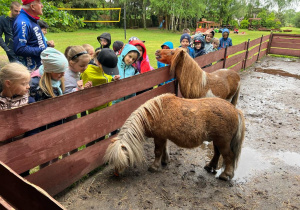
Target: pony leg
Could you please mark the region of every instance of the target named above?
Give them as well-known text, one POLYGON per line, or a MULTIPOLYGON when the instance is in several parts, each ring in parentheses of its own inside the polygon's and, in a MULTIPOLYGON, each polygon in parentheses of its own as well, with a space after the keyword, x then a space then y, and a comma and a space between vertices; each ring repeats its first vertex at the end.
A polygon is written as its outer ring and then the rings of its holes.
POLYGON ((218 146, 213 145, 214 147, 214 155, 210 162, 203 168, 206 170, 208 171, 206 172, 210 172, 215 174, 216 172, 216 170, 218 163, 220 155, 220 153, 217 147, 218 146))
POLYGON ((155 159, 153 163, 149 168, 148 170, 152 172, 154 172, 158 170, 160 168, 162 156, 163 156, 164 150, 166 150, 166 144, 167 140, 165 139, 154 138, 155 148, 154 152, 155 154, 155 159))
POLYGON ((170 161, 169 152, 167 144, 167 140, 165 146, 165 148, 164 146, 161 162, 161 164, 164 166, 168 165, 168 164, 170 161))
POLYGON ((219 177, 219 179, 226 181, 233 178, 234 174, 234 155, 232 151, 231 150, 230 145, 229 145, 225 147, 218 147, 219 150, 223 157, 223 165, 225 165, 225 169, 224 170, 219 177))

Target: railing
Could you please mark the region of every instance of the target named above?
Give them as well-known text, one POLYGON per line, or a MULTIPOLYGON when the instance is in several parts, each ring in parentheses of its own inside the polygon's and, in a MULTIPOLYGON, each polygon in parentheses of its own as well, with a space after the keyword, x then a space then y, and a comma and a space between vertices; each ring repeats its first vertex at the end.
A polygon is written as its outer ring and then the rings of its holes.
MULTIPOLYGON (((41 132, 31 136, 0 146, 0 160, 19 174, 62 155, 103 136, 121 127, 130 114, 142 104, 152 97, 165 93, 177 93, 176 81, 158 87, 112 106, 41 132)), ((127 95, 150 88, 170 79, 169 67, 164 67, 153 71, 118 81, 35 103, 19 108, 0 112, 0 125, 1 131, 0 142, 34 129, 98 106, 127 95)), ((103 164, 102 158, 111 138, 108 138, 58 161, 26 177, 27 180, 41 187, 51 195, 57 194, 88 173, 103 164)), ((268 41, 270 35, 265 36, 202 56, 195 59, 199 66, 204 66, 211 63, 214 64, 204 69, 209 73, 221 68, 228 68, 238 71, 248 67, 264 56, 270 48, 270 53, 278 52, 273 47, 282 47, 278 43, 282 38, 277 38, 274 33, 272 43, 268 41)), ((8 185, 12 184, 2 179, 0 185, 8 185)), ((295 37, 298 42, 299 36, 288 36, 295 37)), ((6 195, 1 195, 4 199, 6 195)))
POLYGON ((292 34, 271 34, 270 43, 269 54, 286 55, 300 57, 300 35, 292 34))

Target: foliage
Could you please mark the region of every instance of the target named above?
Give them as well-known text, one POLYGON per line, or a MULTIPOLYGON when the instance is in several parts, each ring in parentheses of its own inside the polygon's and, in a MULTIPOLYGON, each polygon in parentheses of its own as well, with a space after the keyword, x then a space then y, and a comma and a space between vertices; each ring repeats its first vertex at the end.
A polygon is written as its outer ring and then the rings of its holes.
MULTIPOLYGON (((7 15, 9 13, 10 9, 10 5, 12 1, 10 0, 1 0, 0 9, 0 15, 7 15)), ((20 3, 21 5, 21 1, 19 1, 20 3)))
POLYGON ((231 25, 235 27, 236 28, 238 28, 239 27, 238 22, 237 20, 232 20, 228 23, 231 25))
POLYGON ((300 12, 297 12, 294 18, 294 23, 296 27, 300 28, 300 12))
POLYGON ((47 22, 49 26, 49 30, 54 32, 65 31, 75 31, 79 28, 84 26, 83 22, 84 18, 78 18, 70 14, 65 11, 61 11, 57 9, 58 8, 54 6, 52 2, 47 2, 49 3, 44 4, 43 13, 42 19, 46 22, 47 22))
POLYGON ((245 19, 241 21, 240 26, 241 29, 247 29, 249 24, 250 24, 248 20, 246 19, 245 19))

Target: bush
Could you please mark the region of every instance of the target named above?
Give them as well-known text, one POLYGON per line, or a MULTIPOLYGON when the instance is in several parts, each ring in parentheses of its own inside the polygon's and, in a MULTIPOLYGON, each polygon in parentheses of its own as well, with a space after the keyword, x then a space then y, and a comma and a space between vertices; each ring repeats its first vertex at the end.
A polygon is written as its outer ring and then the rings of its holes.
POLYGON ((294 18, 294 23, 297 28, 300 28, 300 12, 297 12, 294 18))
POLYGON ((245 19, 241 21, 240 26, 241 29, 247 29, 249 24, 249 21, 245 19))

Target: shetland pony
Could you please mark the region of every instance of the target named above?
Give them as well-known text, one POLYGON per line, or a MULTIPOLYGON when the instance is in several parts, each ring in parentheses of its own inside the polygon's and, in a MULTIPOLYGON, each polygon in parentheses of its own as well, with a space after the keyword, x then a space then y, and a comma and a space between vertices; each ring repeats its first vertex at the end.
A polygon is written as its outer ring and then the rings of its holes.
POLYGON ((232 70, 226 69, 222 69, 209 73, 202 70, 199 66, 194 60, 183 48, 178 48, 174 50, 169 49, 157 50, 155 54, 157 60, 163 63, 170 64, 170 71, 173 72, 175 71, 176 78, 178 79, 181 93, 186 98, 191 98, 218 97, 226 100, 230 102, 234 105, 238 104, 237 103, 240 87, 240 77, 238 73, 232 70))
POLYGON ((199 146, 205 141, 212 141, 214 146, 214 155, 212 159, 204 168, 209 172, 215 172, 221 154, 223 157, 225 169, 218 178, 225 180, 232 179, 240 155, 245 131, 245 126, 243 114, 231 104, 223 99, 215 98, 189 99, 185 99, 177 97, 172 94, 164 94, 147 101, 131 114, 122 127, 118 135, 113 139, 108 147, 104 157, 104 161, 109 163, 109 165, 115 168, 116 174, 120 173, 127 167, 142 163, 144 159, 143 150, 143 143, 147 137, 153 137, 155 145, 155 160, 148 170, 157 171, 162 163, 162 165, 169 163, 169 155, 167 149, 167 138, 178 146, 185 148, 194 148, 199 146))

